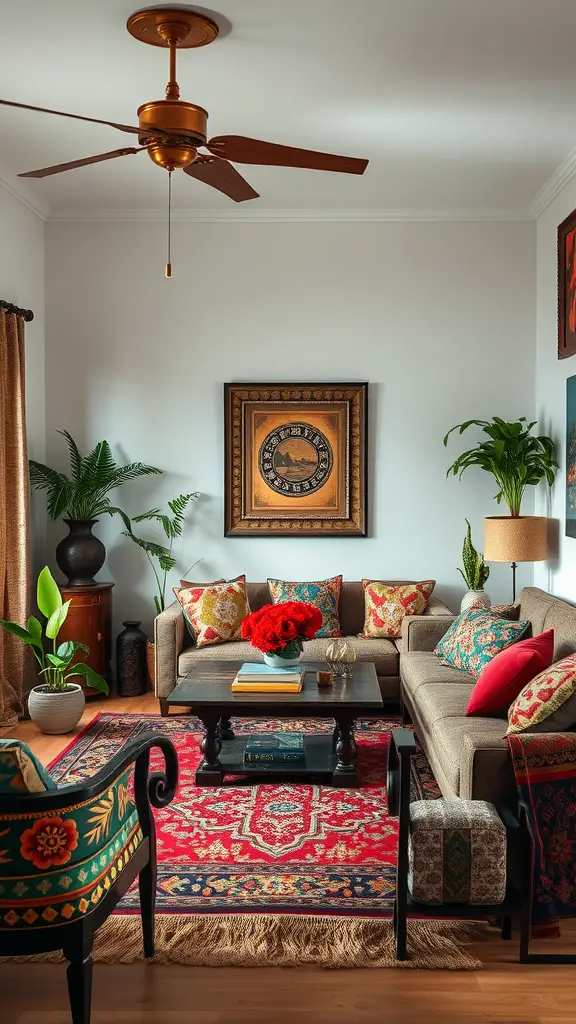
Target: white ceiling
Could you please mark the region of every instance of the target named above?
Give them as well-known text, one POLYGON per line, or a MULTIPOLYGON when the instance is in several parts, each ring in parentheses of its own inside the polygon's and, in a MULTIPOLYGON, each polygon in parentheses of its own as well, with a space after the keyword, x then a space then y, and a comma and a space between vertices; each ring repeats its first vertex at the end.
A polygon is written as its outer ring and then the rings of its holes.
MULTIPOLYGON (((243 134, 272 141, 370 158, 364 177, 279 168, 239 167, 262 197, 247 205, 256 210, 461 211, 528 212, 531 201, 576 143, 576 4, 571 0, 218 0, 218 10, 233 24, 230 32, 208 47, 179 53, 178 77, 183 98, 202 105, 210 112, 210 134, 243 134)), ((126 33, 125 20, 139 4, 133 0, 0 0, 2 38, 0 97, 135 124, 138 105, 163 96, 167 73, 167 51, 139 44, 126 33)), ((17 187, 56 216, 65 212, 164 210, 168 176, 143 153, 17 187)), ((131 138, 110 128, 0 107, 0 176, 12 186, 19 172, 132 144, 131 138)), ((216 191, 180 173, 174 176, 174 206, 181 211, 227 210, 234 205, 216 191)))

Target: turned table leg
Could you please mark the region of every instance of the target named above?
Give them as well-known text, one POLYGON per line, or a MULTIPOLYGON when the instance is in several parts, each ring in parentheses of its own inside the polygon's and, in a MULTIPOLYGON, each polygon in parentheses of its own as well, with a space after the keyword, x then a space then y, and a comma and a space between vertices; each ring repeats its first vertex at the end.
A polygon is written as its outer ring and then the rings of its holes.
POLYGON ((231 722, 231 718, 227 716, 221 716, 218 727, 221 740, 231 740, 235 738, 235 734, 232 728, 231 722))
POLYGON ((358 787, 360 782, 356 764, 356 745, 353 734, 353 722, 336 718, 337 727, 336 742, 336 763, 333 774, 332 782, 334 786, 350 788, 358 787))
POLYGON ((219 757, 221 743, 218 718, 201 718, 205 729, 205 734, 200 744, 200 748, 203 755, 203 759, 196 772, 196 786, 219 786, 223 780, 223 769, 219 757))

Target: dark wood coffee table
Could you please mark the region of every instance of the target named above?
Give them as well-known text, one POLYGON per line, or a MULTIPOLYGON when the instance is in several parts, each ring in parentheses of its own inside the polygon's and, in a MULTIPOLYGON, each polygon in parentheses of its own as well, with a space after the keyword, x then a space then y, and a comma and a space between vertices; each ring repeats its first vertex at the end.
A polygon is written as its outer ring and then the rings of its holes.
POLYGON ((322 663, 305 665, 306 673, 301 693, 232 693, 231 684, 242 662, 210 661, 198 665, 179 683, 166 700, 168 706, 189 707, 205 726, 205 735, 201 743, 203 759, 196 773, 196 784, 200 786, 219 786, 226 775, 288 776, 303 779, 318 778, 339 787, 357 787, 359 783, 353 727, 356 719, 380 712, 383 703, 374 663, 357 663, 352 666, 352 677, 335 680, 331 687, 317 687, 316 671, 327 667, 322 663), (247 737, 235 737, 231 722, 234 717, 251 718, 320 718, 332 720, 335 724, 332 733, 321 735, 305 735, 306 767, 300 768, 290 765, 245 765, 242 760, 247 737))

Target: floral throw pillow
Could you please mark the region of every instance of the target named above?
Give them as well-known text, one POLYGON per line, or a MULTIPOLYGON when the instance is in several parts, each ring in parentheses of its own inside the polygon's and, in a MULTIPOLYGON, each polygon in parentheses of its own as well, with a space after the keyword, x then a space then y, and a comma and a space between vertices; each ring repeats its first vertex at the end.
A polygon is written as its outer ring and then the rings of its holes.
POLYGON ((479 676, 482 670, 499 652, 530 635, 531 623, 527 621, 514 622, 497 616, 487 609, 480 609, 473 607, 458 616, 436 647, 435 652, 445 664, 465 672, 475 677, 479 676))
POLYGON ((400 638, 404 616, 420 615, 427 606, 435 586, 435 581, 430 580, 422 582, 405 584, 394 584, 364 579, 365 617, 363 636, 367 638, 400 638))
POLYGON ((27 745, 18 739, 0 739, 0 794, 11 794, 37 793, 55 790, 57 786, 53 779, 27 745))
POLYGON ((232 581, 195 587, 187 587, 174 592, 182 608, 185 619, 198 647, 241 639, 241 623, 250 612, 246 591, 246 580, 244 575, 232 581))
POLYGON ((319 638, 342 637, 339 618, 339 601, 342 579, 342 575, 322 581, 308 582, 290 582, 273 579, 268 579, 268 586, 274 604, 292 601, 312 604, 321 611, 323 618, 322 625, 315 635, 319 638))
POLYGON ((507 735, 525 731, 536 732, 560 732, 569 730, 576 725, 576 652, 555 663, 535 677, 525 686, 509 709, 507 735))

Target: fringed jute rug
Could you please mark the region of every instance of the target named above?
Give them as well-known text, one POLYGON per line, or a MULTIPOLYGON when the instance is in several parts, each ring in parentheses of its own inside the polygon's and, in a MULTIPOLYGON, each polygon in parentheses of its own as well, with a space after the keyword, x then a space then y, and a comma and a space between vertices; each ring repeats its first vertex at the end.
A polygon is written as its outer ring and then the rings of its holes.
MULTIPOLYGON (((158 864, 156 962, 214 966, 246 966, 319 964, 328 967, 395 967, 391 918, 395 881, 397 824, 387 813, 385 775, 389 734, 398 721, 372 720, 356 724, 361 788, 339 790, 328 786, 291 783, 253 784, 234 777, 218 788, 196 788, 194 775, 200 760, 201 726, 195 718, 101 713, 49 767, 58 784, 76 782, 99 771, 127 741, 150 729, 169 736, 178 750, 181 778, 173 804, 156 812, 158 864)), ((464 948, 475 931, 466 921, 411 921, 410 926, 410 959, 404 966, 472 970, 481 965, 464 948)), ((98 935, 94 955, 98 962, 125 963, 142 959, 137 886, 132 888, 98 935)), ((423 752, 414 759, 412 781, 413 799, 435 799, 440 793, 423 752)), ((324 731, 330 727, 327 722, 260 720, 257 731, 324 731)), ((254 723, 234 719, 235 733, 254 731, 254 723)), ((153 765, 161 767, 161 754, 153 765)))

